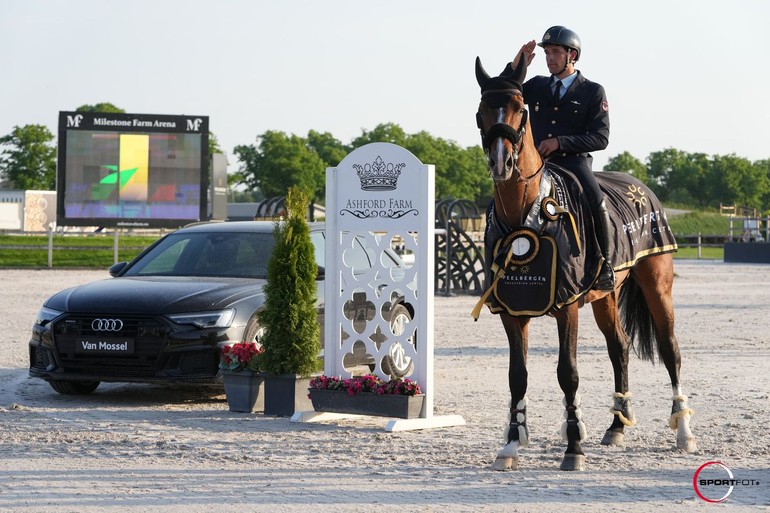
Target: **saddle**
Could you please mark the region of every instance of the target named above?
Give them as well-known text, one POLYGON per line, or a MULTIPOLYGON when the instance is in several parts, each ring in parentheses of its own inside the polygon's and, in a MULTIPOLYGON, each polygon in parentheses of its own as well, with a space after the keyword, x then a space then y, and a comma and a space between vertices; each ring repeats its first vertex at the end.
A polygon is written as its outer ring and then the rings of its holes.
MULTIPOLYGON (((541 180, 539 194, 522 227, 511 229, 499 221, 494 210, 494 201, 487 208, 484 241, 487 289, 471 314, 477 319, 484 304, 494 313, 506 312, 515 316, 541 316, 572 303, 588 292, 599 273, 603 260, 593 224, 593 219, 579 181, 572 173, 554 164, 547 163, 541 180)), ((633 267, 640 259, 651 255, 677 251, 677 246, 662 205, 650 189, 629 174, 613 172, 597 172, 595 176, 604 195, 611 221, 611 252, 613 268, 617 271, 633 267)))

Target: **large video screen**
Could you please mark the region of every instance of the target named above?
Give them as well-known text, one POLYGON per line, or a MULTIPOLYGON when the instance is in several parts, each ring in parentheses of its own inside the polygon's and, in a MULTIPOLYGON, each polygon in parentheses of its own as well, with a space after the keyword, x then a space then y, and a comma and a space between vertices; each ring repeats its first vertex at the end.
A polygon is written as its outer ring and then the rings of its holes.
POLYGON ((102 113, 60 112, 59 127, 57 190, 57 225, 64 226, 136 227, 178 227, 191 222, 205 220, 207 211, 208 159, 208 117, 102 113))

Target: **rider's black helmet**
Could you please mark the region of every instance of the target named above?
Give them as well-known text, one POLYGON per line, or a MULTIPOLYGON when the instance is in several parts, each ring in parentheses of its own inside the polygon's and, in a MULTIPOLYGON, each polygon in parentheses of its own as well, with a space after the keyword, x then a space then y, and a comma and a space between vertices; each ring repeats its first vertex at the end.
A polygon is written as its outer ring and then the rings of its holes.
POLYGON ((543 36, 542 41, 537 45, 543 47, 547 44, 554 44, 559 45, 576 50, 577 54, 575 60, 576 62, 579 58, 581 53, 581 42, 579 36, 573 31, 563 26, 553 26, 547 30, 543 36))

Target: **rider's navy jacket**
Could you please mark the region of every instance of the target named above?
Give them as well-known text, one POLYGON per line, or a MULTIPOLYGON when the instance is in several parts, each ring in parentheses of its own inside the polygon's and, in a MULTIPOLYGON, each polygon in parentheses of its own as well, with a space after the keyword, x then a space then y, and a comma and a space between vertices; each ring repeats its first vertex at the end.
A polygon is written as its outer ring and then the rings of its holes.
MULTIPOLYGON (((570 156, 606 149, 609 139, 609 117, 607 100, 603 86, 587 79, 577 70, 577 76, 570 87, 559 100, 555 101, 551 92, 551 76, 536 76, 522 84, 524 99, 529 108, 529 114, 535 145, 548 138, 557 137, 561 148, 555 153, 559 156, 566 154, 570 156)), ((510 62, 504 71, 510 73, 510 62)))

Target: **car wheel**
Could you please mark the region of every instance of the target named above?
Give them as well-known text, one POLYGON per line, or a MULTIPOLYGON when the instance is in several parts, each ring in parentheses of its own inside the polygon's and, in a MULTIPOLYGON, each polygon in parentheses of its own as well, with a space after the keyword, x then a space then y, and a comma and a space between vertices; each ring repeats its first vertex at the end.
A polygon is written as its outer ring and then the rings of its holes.
MULTIPOLYGON (((384 373, 389 375, 393 379, 399 379, 410 374, 412 372, 414 365, 412 358, 406 356, 404 349, 400 344, 394 344, 391 348, 389 354, 384 357, 382 363, 382 369, 384 373)), ((405 324, 411 322, 412 318, 407 308, 402 304, 398 304, 393 309, 391 313, 390 324, 392 332, 396 335, 402 335, 405 329, 405 324)))
POLYGON ((260 325, 255 314, 248 322, 243 336, 243 340, 247 342, 254 342, 262 346, 260 341, 263 336, 265 331, 264 327, 260 325))
POLYGON ((51 380, 47 383, 57 392, 66 395, 86 395, 92 393, 99 386, 100 382, 98 381, 73 381, 51 380))

